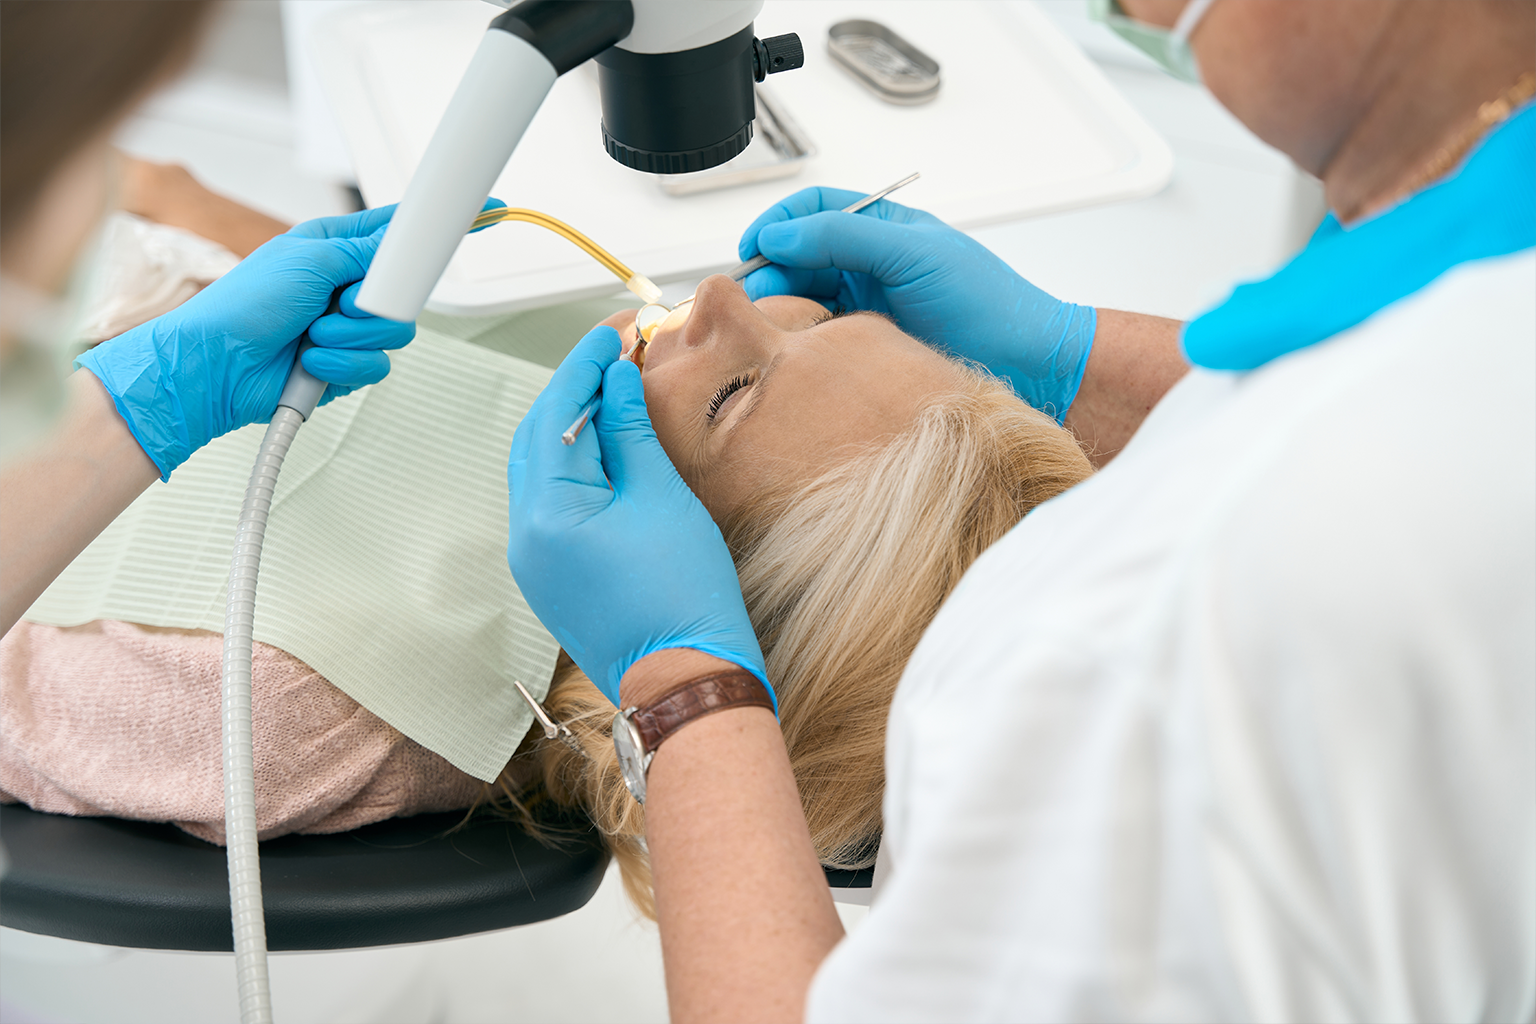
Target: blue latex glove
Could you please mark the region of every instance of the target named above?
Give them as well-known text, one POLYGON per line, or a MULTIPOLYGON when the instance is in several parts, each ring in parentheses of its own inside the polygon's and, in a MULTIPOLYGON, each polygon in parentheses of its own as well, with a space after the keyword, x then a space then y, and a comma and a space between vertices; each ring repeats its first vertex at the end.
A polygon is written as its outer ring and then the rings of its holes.
POLYGON ((925 212, 882 200, 853 215, 839 211, 861 197, 857 192, 812 187, 792 195, 760 215, 743 234, 739 248, 743 261, 761 253, 775 264, 752 273, 743 284, 752 299, 779 294, 800 295, 847 309, 872 310, 892 315, 906 332, 955 354, 981 363, 1006 380, 1026 402, 1062 420, 1080 385, 1096 328, 1096 309, 1062 302, 1032 285, 981 244, 925 212))
POLYGON ((355 307, 355 297, 395 208, 388 206, 305 222, 268 241, 229 272, 176 309, 93 348, 74 362, 100 378, 135 437, 166 478, 199 447, 234 429, 271 418, 305 332, 315 345, 301 356, 306 370, 328 384, 322 403, 384 378, 391 364, 384 350, 400 348, 413 339, 416 326, 372 316, 355 307), (339 288, 339 312, 326 312, 339 288))
POLYGON ((646 410, 639 370, 620 359, 620 338, 611 327, 597 327, 566 358, 516 431, 509 458, 510 533, 507 562, 526 601, 581 669, 617 706, 621 679, 630 666, 649 653, 670 648, 692 648, 740 665, 767 684, 762 654, 743 601, 733 561, 715 522, 678 474, 657 439, 646 410), (591 425, 568 447, 560 437, 600 387, 604 397, 591 425))

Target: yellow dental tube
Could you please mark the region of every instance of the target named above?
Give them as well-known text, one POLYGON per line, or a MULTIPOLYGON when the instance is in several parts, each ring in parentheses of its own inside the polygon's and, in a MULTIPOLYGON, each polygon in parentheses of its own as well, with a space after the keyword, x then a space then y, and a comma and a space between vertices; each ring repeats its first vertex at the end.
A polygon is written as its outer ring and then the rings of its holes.
MULTIPOLYGON (((585 235, 569 225, 547 214, 526 208, 501 207, 481 211, 471 224, 471 232, 503 221, 519 221, 537 225, 562 236, 586 252, 623 282, 625 287, 641 299, 646 322, 643 327, 637 317, 637 341, 628 357, 639 367, 643 367, 645 350, 653 334, 676 311, 659 303, 661 289, 647 277, 632 270, 585 235)), ((595 396, 561 437, 566 445, 572 444, 597 408, 599 401, 595 396)), ((679 304, 678 309, 686 309, 692 297, 679 304)))
POLYGON ((661 297, 661 289, 646 277, 632 270, 585 235, 564 222, 541 212, 524 208, 501 207, 482 211, 471 224, 471 231, 504 221, 519 221, 537 225, 562 236, 586 252, 622 281, 627 289, 634 293, 644 303, 654 303, 661 297))

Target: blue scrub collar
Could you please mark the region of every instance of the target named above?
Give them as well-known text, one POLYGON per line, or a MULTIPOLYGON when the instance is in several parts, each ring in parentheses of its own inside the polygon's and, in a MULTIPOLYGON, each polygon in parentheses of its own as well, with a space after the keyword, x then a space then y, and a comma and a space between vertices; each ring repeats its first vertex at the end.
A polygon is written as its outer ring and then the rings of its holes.
POLYGON ((1224 303, 1185 325, 1183 348, 1193 365, 1219 370, 1251 370, 1290 352, 1318 343, 1358 324, 1385 307, 1421 289, 1455 266, 1474 260, 1510 254, 1536 246, 1536 105, 1527 104, 1481 143, 1453 175, 1366 222, 1345 229, 1330 212, 1300 254, 1268 280, 1238 286, 1224 303))

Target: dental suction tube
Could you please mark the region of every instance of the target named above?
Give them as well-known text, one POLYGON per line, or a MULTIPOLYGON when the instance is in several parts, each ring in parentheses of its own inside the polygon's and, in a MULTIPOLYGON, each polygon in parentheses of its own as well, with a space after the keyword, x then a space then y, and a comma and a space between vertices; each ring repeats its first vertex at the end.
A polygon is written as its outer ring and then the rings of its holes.
MULTIPOLYGON (((249 481, 237 528, 227 590, 221 689, 222 750, 227 858, 238 996, 242 1024, 271 1024, 272 1016, 258 842, 252 704, 254 621, 257 581, 266 527, 281 466, 298 431, 322 398, 328 384, 309 374, 297 357, 259 450, 249 481)), ((298 355, 312 345, 306 334, 300 345, 298 355)))
POLYGON ((804 64, 801 42, 793 33, 760 41, 753 34, 753 22, 763 0, 526 0, 493 20, 408 186, 360 290, 356 305, 370 313, 399 321, 415 320, 556 78, 589 59, 598 57, 604 147, 619 163, 649 173, 680 173, 713 167, 735 156, 750 143, 755 107, 752 83, 804 64))

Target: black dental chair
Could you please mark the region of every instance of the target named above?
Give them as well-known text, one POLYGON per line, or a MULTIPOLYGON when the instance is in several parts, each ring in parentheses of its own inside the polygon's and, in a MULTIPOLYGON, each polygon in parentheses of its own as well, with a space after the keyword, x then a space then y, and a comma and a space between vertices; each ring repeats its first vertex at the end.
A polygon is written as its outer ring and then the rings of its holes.
MULTIPOLYGON (((559 846, 544 846, 507 820, 478 817, 460 829, 463 812, 394 819, 337 835, 290 835, 260 844, 268 944, 272 950, 325 950, 411 943, 501 929, 561 916, 585 905, 601 884, 609 858, 589 823, 570 821, 559 846)), ((0 883, 0 924, 19 930, 108 945, 153 949, 228 951, 233 948, 224 848, 201 841, 170 825, 43 814, 18 805, 0 806, 0 836, 10 863, 0 883)))
MULTIPOLYGON (((558 917, 583 907, 599 889, 609 858, 590 823, 577 819, 555 822, 563 840, 554 848, 540 843, 510 821, 480 816, 462 827, 462 812, 394 819, 337 835, 283 837, 260 844, 268 945, 274 951, 345 949, 421 942, 502 929, 558 917)), ((100 944, 147 949, 231 951, 232 939, 225 852, 170 825, 43 814, 18 805, 0 806, 0 836, 10 863, 0 881, 0 926, 100 944)), ((833 888, 867 888, 872 872, 826 872, 833 888)))

